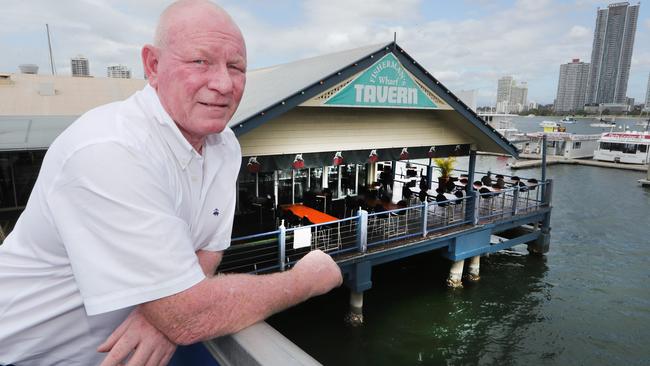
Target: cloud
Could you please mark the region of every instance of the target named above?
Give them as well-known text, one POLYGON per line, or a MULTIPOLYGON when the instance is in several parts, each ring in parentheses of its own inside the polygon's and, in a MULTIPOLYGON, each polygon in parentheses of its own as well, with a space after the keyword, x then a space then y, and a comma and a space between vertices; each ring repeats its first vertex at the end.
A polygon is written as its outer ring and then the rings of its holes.
POLYGON ((584 27, 582 26, 576 25, 572 27, 571 28, 568 35, 570 38, 579 39, 583 39, 591 37, 593 33, 592 32, 589 28, 584 27))
MULTIPOLYGON (((416 0, 393 0, 390 7, 382 0, 353 1, 349 0, 275 0, 271 3, 254 0, 220 0, 222 4, 240 26, 246 38, 250 68, 257 68, 336 51, 390 41, 396 31, 398 43, 451 90, 479 89, 479 105, 494 103, 497 79, 506 74, 529 84, 529 99, 550 103, 555 97, 559 67, 573 58, 588 60, 590 56, 596 7, 605 4, 600 0, 577 0, 573 2, 554 0, 518 0, 510 4, 485 0, 464 0, 453 4, 416 0)), ((52 40, 57 66, 62 72, 69 72, 69 58, 81 53, 90 59, 92 74, 104 76, 107 64, 120 63, 130 66, 136 76, 143 77, 138 52, 142 44, 150 42, 158 15, 171 0, 106 1, 98 0, 33 0, 6 2, 0 15, 0 43, 9 50, 0 59, 0 71, 13 71, 20 62, 37 62, 44 73, 48 60, 44 24, 49 22, 52 32, 52 40)), ((650 18, 646 18, 638 26, 631 72, 632 77, 648 72, 650 18)))

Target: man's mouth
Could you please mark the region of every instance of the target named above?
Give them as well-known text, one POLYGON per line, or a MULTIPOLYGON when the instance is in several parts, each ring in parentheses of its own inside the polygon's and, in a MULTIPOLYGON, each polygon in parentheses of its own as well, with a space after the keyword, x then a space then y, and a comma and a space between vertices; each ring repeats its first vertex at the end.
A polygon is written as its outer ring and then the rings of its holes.
POLYGON ((225 104, 211 103, 197 102, 200 104, 204 106, 211 107, 227 107, 227 105, 225 104))

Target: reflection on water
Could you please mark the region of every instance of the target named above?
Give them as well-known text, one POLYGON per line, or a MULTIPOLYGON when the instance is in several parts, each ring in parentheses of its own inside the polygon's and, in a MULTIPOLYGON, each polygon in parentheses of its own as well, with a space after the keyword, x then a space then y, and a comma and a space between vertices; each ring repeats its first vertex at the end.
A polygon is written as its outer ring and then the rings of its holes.
MULTIPOLYGON (((325 365, 574 365, 648 365, 650 358, 650 271, 647 266, 650 252, 650 189, 642 189, 636 182, 644 173, 580 166, 557 165, 548 168, 548 177, 554 179, 551 251, 544 257, 527 256, 523 247, 516 248, 522 253, 502 252, 481 260, 481 282, 458 290, 447 290, 444 283, 450 263, 433 253, 373 268, 373 288, 365 293, 364 313, 366 324, 358 328, 346 327, 343 318, 348 309, 348 291, 341 289, 273 317, 270 323, 325 365)), ((477 169, 508 173, 507 159, 480 156, 477 169)), ((539 176, 539 168, 516 172, 522 176, 539 176)))

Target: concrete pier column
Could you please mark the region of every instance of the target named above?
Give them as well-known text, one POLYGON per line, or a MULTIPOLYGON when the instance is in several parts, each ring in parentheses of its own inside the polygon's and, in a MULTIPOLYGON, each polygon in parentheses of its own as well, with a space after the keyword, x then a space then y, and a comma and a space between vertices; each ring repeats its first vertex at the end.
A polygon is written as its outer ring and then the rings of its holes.
POLYGON ((480 256, 475 256, 469 259, 469 265, 468 272, 466 278, 471 281, 478 281, 480 278, 479 274, 480 270, 480 256))
POLYGON ((451 267, 447 281, 447 286, 451 288, 463 288, 462 281, 462 277, 464 264, 464 260, 460 260, 453 263, 451 267))
POLYGON ((358 326, 363 324, 363 292, 351 291, 350 296, 350 310, 346 319, 349 324, 353 326, 358 326))
POLYGON ((371 274, 372 266, 370 262, 364 261, 365 262, 354 263, 346 279, 346 285, 350 290, 350 310, 345 317, 345 321, 352 326, 358 326, 363 324, 363 293, 372 287, 371 274))

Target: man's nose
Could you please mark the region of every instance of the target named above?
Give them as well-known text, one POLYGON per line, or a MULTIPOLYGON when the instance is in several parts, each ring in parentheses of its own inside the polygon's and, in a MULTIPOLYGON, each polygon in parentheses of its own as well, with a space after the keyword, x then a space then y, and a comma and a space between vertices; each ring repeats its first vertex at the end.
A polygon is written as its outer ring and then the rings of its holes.
POLYGON ((228 94, 232 92, 233 86, 233 81, 231 76, 228 71, 228 67, 225 65, 214 65, 209 75, 209 79, 207 85, 208 88, 216 91, 222 94, 228 94))

